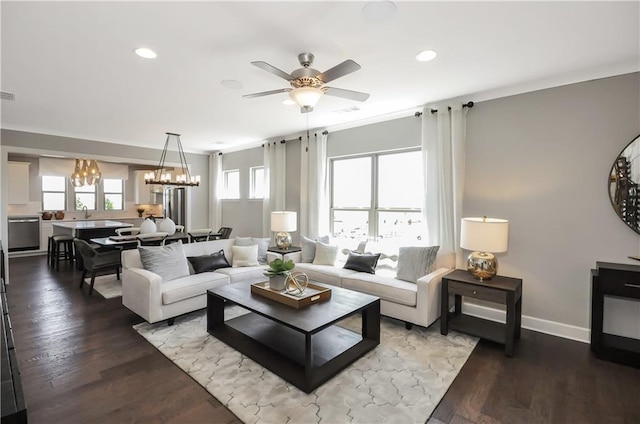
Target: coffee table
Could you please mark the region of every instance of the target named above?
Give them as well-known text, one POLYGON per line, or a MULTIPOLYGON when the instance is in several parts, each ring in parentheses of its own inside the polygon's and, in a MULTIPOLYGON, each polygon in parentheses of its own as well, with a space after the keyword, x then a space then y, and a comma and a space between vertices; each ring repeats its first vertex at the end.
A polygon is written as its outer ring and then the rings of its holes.
POLYGON ((356 360, 380 344, 380 299, 375 296, 314 282, 332 289, 332 297, 321 303, 314 304, 302 309, 296 309, 250 292, 250 284, 238 283, 207 291, 207 332, 294 385, 308 394, 330 379, 356 360), (362 325, 360 334, 336 325, 341 320, 357 313, 361 313, 362 325), (225 321, 224 308, 226 302, 232 302, 251 312, 225 321))

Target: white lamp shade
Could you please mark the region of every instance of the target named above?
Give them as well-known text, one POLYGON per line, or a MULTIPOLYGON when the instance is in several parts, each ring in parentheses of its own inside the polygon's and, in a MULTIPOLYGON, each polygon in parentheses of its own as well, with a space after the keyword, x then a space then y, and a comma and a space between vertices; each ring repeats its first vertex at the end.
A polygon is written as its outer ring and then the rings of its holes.
POLYGON ((300 87, 290 91, 289 96, 301 107, 313 107, 317 104, 319 100, 325 93, 320 89, 312 87, 300 87))
POLYGON ((509 225, 508 220, 491 218, 475 218, 463 218, 461 222, 461 226, 460 247, 468 250, 482 252, 497 253, 506 252, 508 247, 508 239, 509 225))
POLYGON ((271 231, 278 232, 285 232, 296 231, 297 227, 297 213, 289 211, 275 211, 271 213, 271 231))

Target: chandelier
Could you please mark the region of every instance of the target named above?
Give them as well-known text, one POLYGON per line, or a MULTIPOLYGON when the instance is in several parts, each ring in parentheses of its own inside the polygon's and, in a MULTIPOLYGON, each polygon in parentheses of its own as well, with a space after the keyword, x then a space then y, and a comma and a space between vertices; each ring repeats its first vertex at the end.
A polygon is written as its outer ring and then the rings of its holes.
POLYGON ((100 171, 96 160, 80 159, 76 158, 75 163, 75 169, 70 178, 73 187, 80 187, 90 185, 98 185, 102 178, 102 175, 100 171))
POLYGON ((155 171, 151 172, 145 173, 145 184, 178 186, 199 186, 200 182, 200 175, 191 176, 187 164, 186 158, 182 146, 179 134, 167 132, 167 136, 163 150, 160 159, 159 163, 155 171), (175 168, 172 170, 178 172, 173 181, 172 171, 166 168, 165 163, 169 142, 172 136, 176 138, 180 163, 180 169, 175 168))

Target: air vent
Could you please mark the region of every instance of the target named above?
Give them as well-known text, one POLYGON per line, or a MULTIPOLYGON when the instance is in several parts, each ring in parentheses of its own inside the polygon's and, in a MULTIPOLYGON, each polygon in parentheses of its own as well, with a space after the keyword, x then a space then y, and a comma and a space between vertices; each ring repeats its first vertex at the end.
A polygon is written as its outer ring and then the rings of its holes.
POLYGON ((14 101, 15 99, 15 94, 3 91, 0 91, 0 98, 3 100, 7 100, 14 101))

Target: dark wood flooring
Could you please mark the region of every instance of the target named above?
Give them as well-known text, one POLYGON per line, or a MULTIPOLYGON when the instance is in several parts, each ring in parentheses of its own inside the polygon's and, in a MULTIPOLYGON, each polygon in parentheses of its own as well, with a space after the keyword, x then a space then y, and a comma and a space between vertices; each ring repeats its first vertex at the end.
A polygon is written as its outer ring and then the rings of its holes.
MULTIPOLYGON (((6 289, 30 423, 120 423, 131 422, 154 423, 238 423, 238 419, 188 376, 134 331, 131 326, 143 320, 122 306, 120 298, 106 300, 96 293, 89 298, 87 288, 81 291, 78 287, 80 273, 68 265, 61 265, 58 273, 47 266, 45 256, 10 259, 10 284, 6 289)), ((590 354, 589 345, 524 330, 514 358, 505 358, 501 345, 481 341, 428 422, 430 423, 640 423, 640 369, 597 360, 590 354)))

